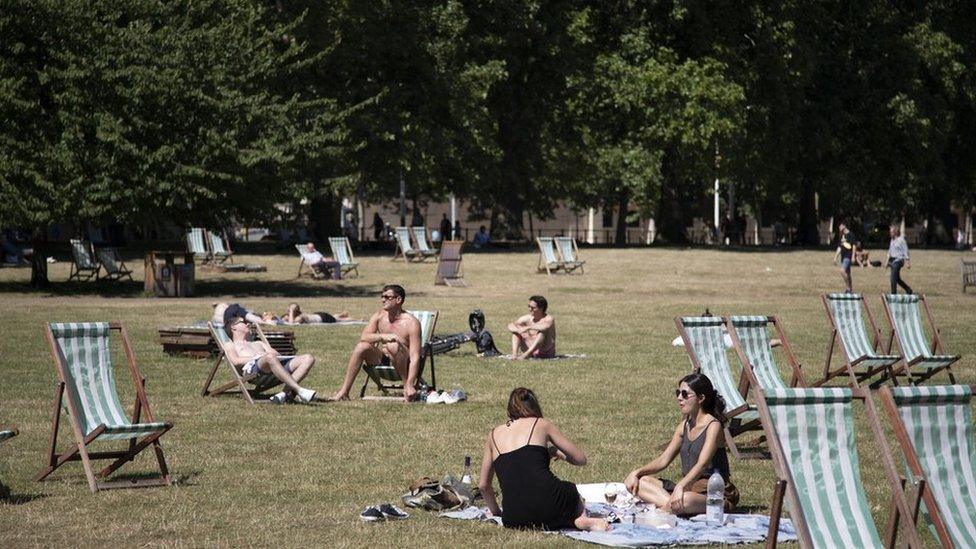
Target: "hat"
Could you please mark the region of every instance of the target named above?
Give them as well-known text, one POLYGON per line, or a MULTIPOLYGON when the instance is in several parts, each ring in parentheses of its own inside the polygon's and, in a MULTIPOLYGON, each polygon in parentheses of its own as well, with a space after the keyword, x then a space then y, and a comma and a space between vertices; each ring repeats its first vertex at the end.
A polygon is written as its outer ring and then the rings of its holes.
POLYGON ((246 319, 247 314, 247 310, 238 304, 235 303, 228 306, 225 310, 223 316, 223 321, 225 325, 228 325, 233 319, 238 318, 246 319))

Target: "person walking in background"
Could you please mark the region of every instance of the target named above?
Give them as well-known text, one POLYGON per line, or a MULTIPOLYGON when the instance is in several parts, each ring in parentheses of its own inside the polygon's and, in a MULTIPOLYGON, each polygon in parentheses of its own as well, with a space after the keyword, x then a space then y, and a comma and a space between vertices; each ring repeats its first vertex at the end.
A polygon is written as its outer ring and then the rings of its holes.
POLYGON ((903 266, 910 269, 910 263, 909 252, 906 240, 901 234, 900 225, 892 223, 889 228, 890 239, 887 261, 887 265, 890 269, 890 275, 891 293, 896 295, 898 286, 901 286, 907 294, 913 294, 913 290, 901 279, 900 273, 903 266))
POLYGON ((378 212, 374 212, 373 223, 373 231, 374 241, 379 241, 383 238, 384 224, 382 218, 378 212))
POLYGON ((846 293, 853 293, 851 270, 851 266, 855 252, 857 248, 856 238, 843 221, 838 226, 839 239, 833 262, 837 264, 839 259, 841 274, 846 286, 846 293))
POLYGON ((461 224, 459 220, 456 220, 454 226, 454 240, 463 240, 463 236, 461 224))
POLYGON ((451 240, 451 224, 446 213, 444 213, 440 222, 439 230, 442 240, 451 240))

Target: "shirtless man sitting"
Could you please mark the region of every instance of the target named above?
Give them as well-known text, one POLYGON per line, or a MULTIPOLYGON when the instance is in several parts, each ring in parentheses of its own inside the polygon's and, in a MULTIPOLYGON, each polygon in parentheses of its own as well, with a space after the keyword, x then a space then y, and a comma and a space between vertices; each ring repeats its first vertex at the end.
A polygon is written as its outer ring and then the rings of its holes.
POLYGON ((250 329, 245 318, 246 312, 241 306, 232 305, 226 309, 223 328, 233 342, 223 344, 226 358, 235 366, 239 366, 244 374, 271 373, 286 386, 285 390, 273 395, 270 400, 274 403, 281 404, 293 400, 303 403, 309 403, 314 399, 316 391, 299 386, 299 382, 305 377, 315 362, 314 356, 308 354, 293 356, 283 356, 262 341, 247 341, 250 329))
POLYGON ((512 334, 512 360, 520 360, 530 358, 555 358, 556 329, 553 317, 547 313, 548 302, 543 296, 531 296, 528 303, 529 313, 519 318, 515 322, 508 324, 507 328, 512 334))
POLYGON ((420 322, 402 308, 405 297, 405 291, 401 285, 391 284, 383 287, 381 294, 381 309, 372 315, 362 333, 361 338, 351 354, 343 384, 339 391, 333 396, 333 400, 348 400, 350 391, 363 362, 373 366, 383 364, 388 364, 393 366, 404 382, 404 401, 410 402, 417 393, 417 384, 419 373, 421 350, 420 338, 421 330, 420 322))

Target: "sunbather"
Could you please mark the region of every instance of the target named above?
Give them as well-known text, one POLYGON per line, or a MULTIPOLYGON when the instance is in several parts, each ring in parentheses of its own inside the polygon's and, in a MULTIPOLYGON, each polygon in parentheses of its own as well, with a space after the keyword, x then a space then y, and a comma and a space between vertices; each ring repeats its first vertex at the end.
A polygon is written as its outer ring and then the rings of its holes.
POLYGON ((739 496, 738 491, 730 479, 729 462, 723 440, 724 400, 718 395, 707 376, 695 373, 682 378, 675 393, 678 406, 684 419, 676 427, 671 442, 659 457, 643 466, 630 472, 624 482, 628 490, 643 501, 653 504, 665 511, 681 515, 694 515, 705 512, 708 477, 717 469, 726 481, 725 506, 727 513, 738 503, 739 496), (677 482, 651 476, 668 467, 679 454, 681 458, 682 478, 677 482))
MULTIPOLYGON (((344 311, 334 315, 327 312, 303 313, 298 304, 293 302, 289 304, 285 313, 280 319, 282 323, 287 325, 302 324, 323 324, 353 321, 357 321, 360 319, 354 319, 349 316, 348 312, 344 311)), ((265 318, 268 318, 269 313, 265 313, 265 318)))
POLYGON ((479 484, 480 491, 491 513, 502 518, 504 526, 514 528, 540 528, 550 530, 574 527, 583 530, 608 530, 606 520, 586 517, 584 503, 573 483, 558 479, 550 470, 550 459, 562 460, 581 467, 586 464, 586 457, 583 451, 564 435, 551 421, 544 419, 538 399, 531 390, 519 387, 511 392, 508 404, 508 422, 494 428, 486 439, 479 484), (498 507, 491 478, 497 473, 504 498, 504 512, 498 507))
POLYGON ((337 280, 341 278, 341 267, 340 263, 324 256, 316 250, 314 243, 308 242, 306 245, 306 252, 302 255, 307 264, 316 272, 325 275, 337 280))
POLYGON ((231 306, 239 308, 243 311, 242 315, 248 323, 257 324, 264 323, 263 318, 252 311, 245 308, 239 304, 236 303, 232 304, 224 302, 212 302, 213 312, 211 321, 216 324, 225 324, 226 312, 231 306))
POLYGON ((520 360, 530 358, 555 358, 556 331, 554 319, 547 311, 548 305, 547 300, 541 296, 531 296, 528 303, 529 313, 519 318, 515 322, 508 324, 507 328, 512 334, 512 360, 520 360))

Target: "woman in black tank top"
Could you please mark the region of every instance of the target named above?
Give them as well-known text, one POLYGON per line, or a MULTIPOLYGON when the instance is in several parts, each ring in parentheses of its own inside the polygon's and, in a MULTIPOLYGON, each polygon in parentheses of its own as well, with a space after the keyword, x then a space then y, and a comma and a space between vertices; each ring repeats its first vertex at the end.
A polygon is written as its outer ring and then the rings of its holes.
POLYGON ((557 478, 550 470, 550 459, 562 459, 574 465, 583 466, 586 462, 585 454, 559 431, 554 424, 544 419, 537 399, 531 389, 517 388, 511 392, 508 407, 508 422, 493 429, 487 439, 480 477, 479 487, 492 515, 501 515, 504 526, 514 528, 539 528, 549 530, 572 527, 588 530, 607 530, 606 520, 586 517, 583 502, 574 484, 557 478), (503 497, 504 511, 497 504, 491 478, 497 473, 503 497))
POLYGON ((660 457, 629 473, 624 482, 630 492, 642 500, 656 505, 663 510, 683 515, 704 513, 708 479, 716 469, 725 481, 725 507, 727 513, 738 503, 739 495, 730 478, 729 462, 724 444, 723 431, 725 403, 705 375, 696 373, 683 377, 675 394, 683 418, 675 430, 671 441, 660 457), (666 468, 680 455, 682 476, 678 482, 657 478, 652 475, 666 468))

